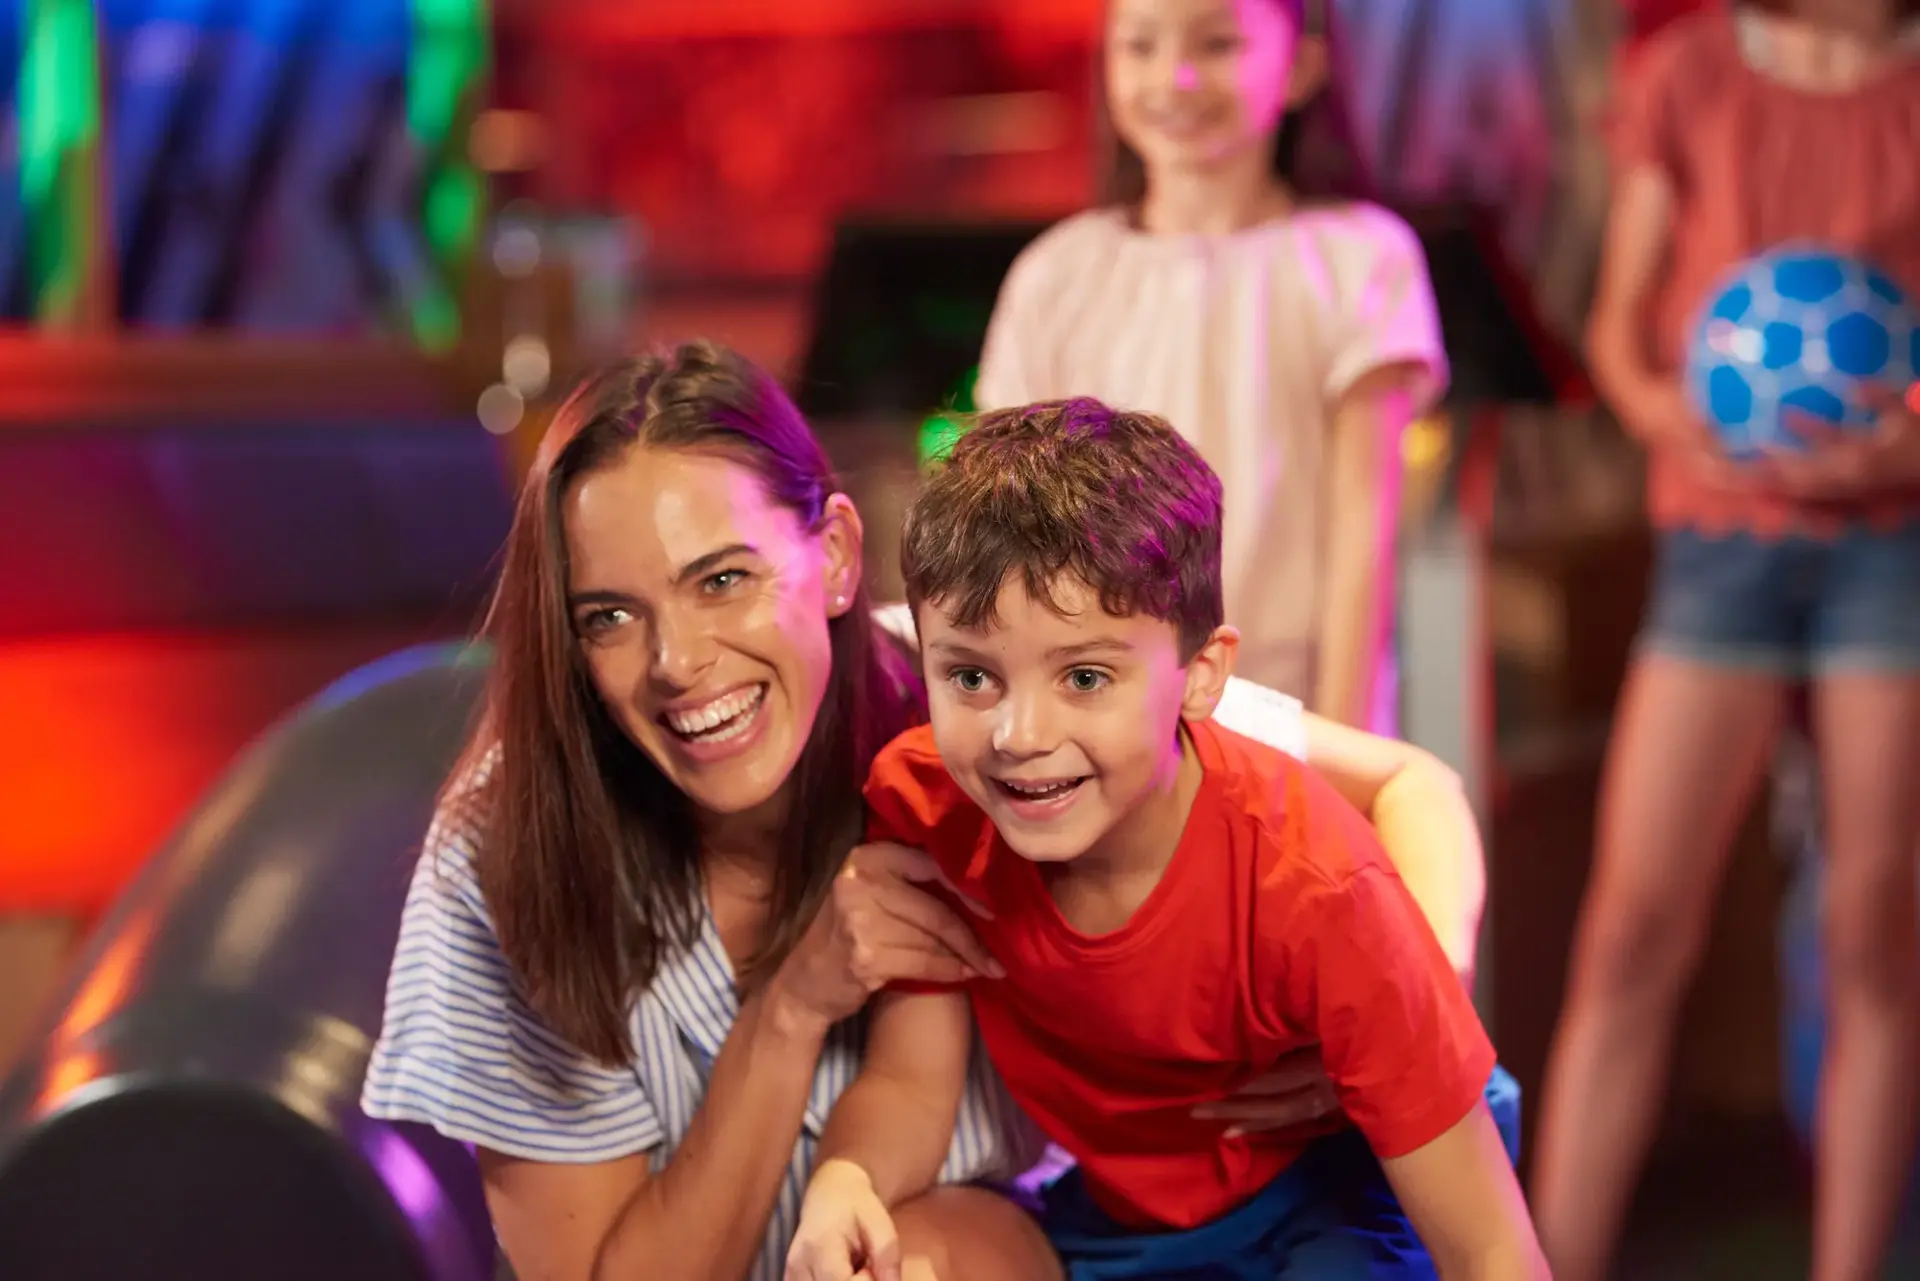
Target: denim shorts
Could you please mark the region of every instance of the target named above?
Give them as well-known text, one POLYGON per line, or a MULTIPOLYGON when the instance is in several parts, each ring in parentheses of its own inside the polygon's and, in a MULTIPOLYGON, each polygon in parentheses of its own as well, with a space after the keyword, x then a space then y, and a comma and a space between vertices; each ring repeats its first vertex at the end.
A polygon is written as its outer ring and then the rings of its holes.
MULTIPOLYGON (((1219 1219, 1191 1229, 1141 1233, 1113 1221, 1093 1203, 1076 1167, 1037 1193, 1039 1222, 1060 1257, 1067 1281, 1435 1281, 1436 1268, 1386 1180, 1384 1172, 1357 1131, 1349 1130, 1317 1140, 1266 1188, 1219 1219)), ((1511 1160, 1519 1159, 1520 1095, 1518 1083, 1503 1069, 1496 1068, 1483 1094, 1511 1160)))
POLYGON ((1659 545, 1652 592, 1639 643, 1642 651, 1724 667, 1742 668, 1797 679, 1847 671, 1898 673, 1920 671, 1920 520, 1887 532, 1855 526, 1828 540, 1794 535, 1770 539, 1743 533, 1710 535, 1684 528, 1664 532, 1659 545))

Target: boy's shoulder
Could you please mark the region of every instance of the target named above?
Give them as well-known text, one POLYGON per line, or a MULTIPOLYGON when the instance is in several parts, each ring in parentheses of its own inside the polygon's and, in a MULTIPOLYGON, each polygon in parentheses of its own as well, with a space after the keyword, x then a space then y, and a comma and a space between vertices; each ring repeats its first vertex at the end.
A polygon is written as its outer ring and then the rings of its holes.
POLYGON ((1210 794, 1222 813, 1217 816, 1253 853, 1249 870, 1259 878, 1259 893, 1290 898, 1312 888, 1332 888, 1345 883, 1362 868, 1387 862, 1372 829, 1357 809, 1315 771, 1291 755, 1210 721, 1203 730, 1211 740, 1212 759, 1203 753, 1203 762, 1217 782, 1210 794))

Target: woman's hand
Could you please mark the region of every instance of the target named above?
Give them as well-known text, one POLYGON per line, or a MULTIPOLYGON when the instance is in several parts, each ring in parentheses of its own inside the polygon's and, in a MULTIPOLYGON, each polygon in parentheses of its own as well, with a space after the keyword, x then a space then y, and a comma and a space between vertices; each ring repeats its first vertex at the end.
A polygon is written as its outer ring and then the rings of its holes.
POLYGON ((898 981, 951 985, 982 976, 999 978, 1004 973, 981 946, 963 919, 921 886, 939 884, 976 915, 991 917, 985 908, 960 894, 926 853, 894 844, 870 844, 854 849, 807 932, 771 982, 782 997, 824 1027, 854 1015, 878 989, 898 981))
POLYGON ((1875 411, 1874 425, 1868 430, 1843 429, 1802 414, 1789 424, 1793 434, 1808 447, 1803 451, 1780 451, 1768 456, 1756 467, 1756 475, 1771 487, 1799 497, 1814 499, 1848 497, 1881 489, 1920 485, 1920 389, 1918 385, 1903 396, 1885 388, 1870 388, 1861 395, 1865 405, 1875 411))
POLYGON ((1191 1114, 1197 1118, 1230 1121, 1226 1136, 1292 1127, 1312 1123, 1341 1110, 1332 1082, 1324 1070, 1317 1046, 1308 1046, 1288 1053, 1269 1071, 1245 1086, 1232 1098, 1196 1107, 1191 1114))

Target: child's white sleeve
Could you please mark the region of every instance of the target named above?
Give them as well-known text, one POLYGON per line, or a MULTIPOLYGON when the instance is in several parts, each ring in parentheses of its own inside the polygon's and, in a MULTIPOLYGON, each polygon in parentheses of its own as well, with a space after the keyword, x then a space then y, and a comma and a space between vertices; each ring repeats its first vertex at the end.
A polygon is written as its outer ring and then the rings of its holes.
POLYGON ((1227 729, 1264 743, 1302 761, 1307 759, 1307 737, 1304 706, 1299 700, 1275 690, 1236 677, 1229 680, 1211 719, 1227 729))
POLYGON ((1354 210, 1355 224, 1341 246, 1348 260, 1336 265, 1338 320, 1324 394, 1329 405, 1336 404, 1366 374, 1388 365, 1409 364, 1418 370, 1413 397, 1415 413, 1423 413, 1437 402, 1447 386, 1449 371, 1436 304, 1423 250, 1413 230, 1401 218, 1378 206, 1362 205, 1354 210))

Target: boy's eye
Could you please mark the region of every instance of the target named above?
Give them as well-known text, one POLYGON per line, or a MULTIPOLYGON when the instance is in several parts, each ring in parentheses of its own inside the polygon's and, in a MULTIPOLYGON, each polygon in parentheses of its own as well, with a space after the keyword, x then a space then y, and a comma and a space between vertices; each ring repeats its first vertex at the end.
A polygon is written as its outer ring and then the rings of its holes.
POLYGON ((960 692, 971 694, 980 692, 986 687, 987 675, 978 668, 956 668, 949 675, 949 679, 960 692))
POLYGON ((1076 692, 1083 693, 1095 692, 1105 687, 1111 679, 1104 671, 1088 668, 1075 668, 1068 675, 1069 686, 1076 692))

